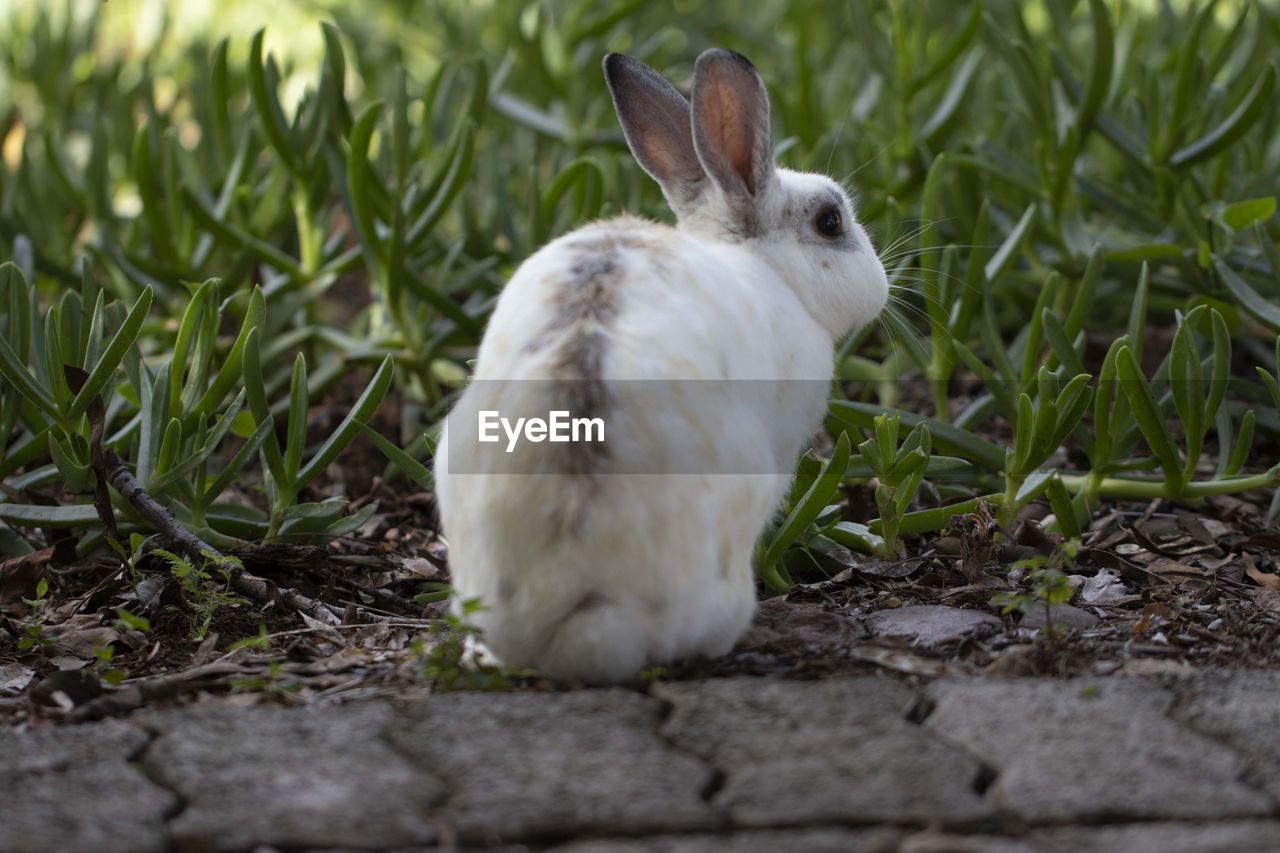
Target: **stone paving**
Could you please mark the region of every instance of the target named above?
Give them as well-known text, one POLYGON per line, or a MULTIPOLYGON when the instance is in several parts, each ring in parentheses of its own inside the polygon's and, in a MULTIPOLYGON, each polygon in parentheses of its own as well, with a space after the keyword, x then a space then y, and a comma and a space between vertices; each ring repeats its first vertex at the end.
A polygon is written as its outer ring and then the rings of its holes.
POLYGON ((201 706, 79 726, 48 727, 28 734, 0 730, 0 851, 406 850, 439 847, 505 850, 608 851, 952 851, 1280 851, 1280 673, 1235 672, 1164 681, 1148 678, 1052 680, 943 679, 919 688, 882 676, 845 676, 809 681, 743 677, 656 685, 646 694, 620 688, 550 693, 456 693, 413 700, 292 709, 201 706))

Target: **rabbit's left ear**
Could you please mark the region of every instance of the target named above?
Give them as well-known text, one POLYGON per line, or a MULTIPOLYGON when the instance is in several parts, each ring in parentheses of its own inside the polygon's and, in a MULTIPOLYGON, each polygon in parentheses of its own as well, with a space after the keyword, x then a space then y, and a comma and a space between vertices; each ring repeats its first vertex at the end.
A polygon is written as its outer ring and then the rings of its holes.
POLYGON ((706 177, 693 146, 689 104, 673 85, 643 62, 621 54, 608 54, 603 63, 605 77, 628 145, 642 168, 657 181, 676 214, 685 213, 701 194, 706 177))
POLYGON ((712 49, 701 54, 696 63, 692 97, 693 135, 695 148, 705 171, 720 186, 731 206, 754 205, 776 178, 772 155, 769 100, 764 84, 752 63, 740 54, 722 49, 712 49))

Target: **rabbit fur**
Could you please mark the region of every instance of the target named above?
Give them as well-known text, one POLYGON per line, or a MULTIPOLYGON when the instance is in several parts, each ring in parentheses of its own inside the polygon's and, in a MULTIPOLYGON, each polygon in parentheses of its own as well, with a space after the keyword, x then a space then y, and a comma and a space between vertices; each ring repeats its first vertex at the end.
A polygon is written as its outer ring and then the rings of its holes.
POLYGON ((643 169, 657 181, 678 222, 674 227, 628 215, 593 223, 554 240, 522 263, 501 294, 480 347, 472 384, 461 398, 468 411, 530 405, 546 410, 569 405, 601 416, 609 428, 604 449, 524 443, 517 454, 527 466, 514 473, 511 456, 496 452, 450 463, 449 433, 460 427, 451 415, 437 452, 437 494, 457 602, 478 600, 482 608, 468 617, 498 661, 577 683, 625 682, 644 668, 729 651, 748 626, 756 604, 752 560, 755 542, 786 492, 795 460, 821 425, 837 340, 876 317, 888 298, 886 274, 845 190, 829 177, 774 166, 767 90, 753 65, 737 53, 715 48, 697 58, 690 103, 651 67, 615 53, 604 59, 605 76, 629 147, 643 169), (770 406, 749 394, 733 394, 733 380, 767 380, 779 389, 770 406), (653 380, 643 403, 617 388, 629 380, 653 380), (555 400, 554 383, 526 379, 570 382, 572 400, 555 400), (748 474, 728 467, 745 458, 760 461, 748 474))

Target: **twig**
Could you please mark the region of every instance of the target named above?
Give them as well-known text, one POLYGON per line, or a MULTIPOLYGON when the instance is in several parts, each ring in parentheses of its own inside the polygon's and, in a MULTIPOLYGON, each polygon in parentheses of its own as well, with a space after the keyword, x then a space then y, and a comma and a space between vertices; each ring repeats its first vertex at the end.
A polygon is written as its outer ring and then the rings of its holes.
POLYGON ((266 602, 278 598, 290 607, 330 626, 342 625, 342 620, 325 604, 304 595, 295 589, 277 586, 270 581, 243 570, 231 569, 232 585, 235 590, 259 602, 266 602))
POLYGON ((211 558, 219 561, 224 555, 211 545, 205 542, 185 528, 172 514, 147 493, 144 487, 127 468, 124 462, 113 449, 103 448, 101 457, 104 468, 103 477, 134 509, 138 514, 179 549, 195 560, 211 558))
POLYGON ((268 580, 231 565, 221 552, 188 530, 166 509, 152 497, 128 469, 117 453, 109 448, 102 448, 101 454, 93 454, 101 466, 99 470, 100 482, 109 482, 146 522, 194 560, 213 559, 229 576, 234 590, 260 603, 268 603, 276 600, 325 624, 333 626, 343 623, 341 618, 325 604, 310 598, 294 589, 280 587, 268 580))

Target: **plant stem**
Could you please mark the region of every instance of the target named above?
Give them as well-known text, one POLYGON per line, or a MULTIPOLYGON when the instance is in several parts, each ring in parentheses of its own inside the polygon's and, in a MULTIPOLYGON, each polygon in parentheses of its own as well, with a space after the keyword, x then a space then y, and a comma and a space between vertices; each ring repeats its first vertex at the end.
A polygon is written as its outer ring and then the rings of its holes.
POLYGON ((300 265, 306 277, 310 279, 322 265, 323 257, 322 246, 313 221, 314 215, 309 206, 306 189, 300 186, 295 189, 293 203, 299 242, 300 265))
POLYGON ((938 375, 940 371, 930 371, 935 374, 930 379, 932 389, 935 412, 935 418, 938 422, 949 424, 950 420, 948 405, 949 401, 948 392, 949 378, 944 375, 938 375))
POLYGON ((1141 499, 1160 498, 1183 498, 1196 499, 1216 495, 1233 493, 1258 488, 1268 488, 1280 486, 1280 467, 1264 473, 1242 477, 1228 478, 1186 483, 1177 494, 1172 493, 1165 480, 1150 480, 1109 477, 1097 478, 1096 474, 1084 475, 1061 474, 1064 485, 1075 494, 1085 491, 1097 496, 1141 499))
POLYGON ((999 505, 998 516, 999 525, 1003 528, 1010 528, 1014 520, 1014 514, 1017 510, 1017 495, 1025 481, 1024 477, 1012 474, 1006 472, 1005 478, 1006 482, 1006 490, 999 505))
MULTIPOLYGON (((977 509, 979 501, 998 507, 1003 505, 1005 498, 1004 494, 995 493, 940 507, 903 514, 898 521, 897 535, 922 533, 945 528, 953 517, 973 512, 977 509)), ((875 519, 868 526, 872 533, 882 535, 883 527, 880 519, 875 519)))

